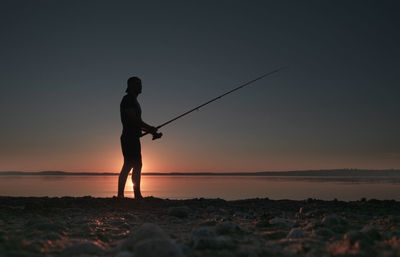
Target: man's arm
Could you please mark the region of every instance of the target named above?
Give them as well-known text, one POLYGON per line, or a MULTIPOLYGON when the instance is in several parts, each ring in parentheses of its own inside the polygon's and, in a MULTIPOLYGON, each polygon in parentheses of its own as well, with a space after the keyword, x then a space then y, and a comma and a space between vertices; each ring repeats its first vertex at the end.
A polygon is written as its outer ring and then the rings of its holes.
POLYGON ((127 107, 126 112, 129 118, 135 125, 139 127, 146 132, 153 134, 154 134, 157 132, 157 128, 150 125, 144 122, 141 118, 137 116, 137 113, 134 108, 128 108, 127 107))
POLYGON ((141 121, 141 129, 145 131, 146 132, 153 134, 155 134, 157 132, 157 128, 150 125, 146 123, 142 120, 141 121))

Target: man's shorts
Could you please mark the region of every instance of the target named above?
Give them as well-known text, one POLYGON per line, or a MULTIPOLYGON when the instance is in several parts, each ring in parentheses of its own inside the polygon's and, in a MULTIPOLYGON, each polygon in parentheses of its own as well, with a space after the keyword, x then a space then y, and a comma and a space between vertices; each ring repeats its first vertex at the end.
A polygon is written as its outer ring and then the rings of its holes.
POLYGON ((140 164, 142 160, 141 153, 141 149, 140 138, 136 136, 133 136, 121 135, 121 144, 122 152, 124 157, 124 161, 140 161, 140 164))

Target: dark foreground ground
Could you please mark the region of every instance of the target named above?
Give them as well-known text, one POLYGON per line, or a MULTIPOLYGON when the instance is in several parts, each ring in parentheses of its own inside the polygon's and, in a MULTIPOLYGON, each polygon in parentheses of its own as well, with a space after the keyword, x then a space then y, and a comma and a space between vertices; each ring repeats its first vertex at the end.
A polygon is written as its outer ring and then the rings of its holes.
POLYGON ((254 199, 235 201, 226 201, 219 199, 167 200, 149 197, 143 200, 82 197, 78 198, 67 197, 56 198, 0 197, 0 256, 116 256, 120 257, 207 256, 241 256, 245 257, 274 256, 400 256, 400 202, 371 200, 351 202, 308 200, 303 201, 254 199))

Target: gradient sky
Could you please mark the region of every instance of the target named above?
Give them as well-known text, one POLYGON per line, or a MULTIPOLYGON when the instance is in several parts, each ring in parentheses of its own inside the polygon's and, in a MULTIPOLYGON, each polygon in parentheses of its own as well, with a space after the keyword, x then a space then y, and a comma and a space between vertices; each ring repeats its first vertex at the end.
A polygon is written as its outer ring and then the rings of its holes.
POLYGON ((150 137, 141 139, 145 172, 221 172, 308 169, 359 168, 383 169, 400 167, 400 5, 399 1, 146 1, 4 1, 0 3, 0 89, 0 170, 16 170, 119 171, 122 161, 119 139, 121 131, 119 104, 124 94, 127 78, 135 75, 142 78, 144 93, 138 97, 143 109, 143 119, 150 124, 157 125, 242 83, 280 66, 289 68, 204 108, 163 128, 164 138, 153 142, 150 137))

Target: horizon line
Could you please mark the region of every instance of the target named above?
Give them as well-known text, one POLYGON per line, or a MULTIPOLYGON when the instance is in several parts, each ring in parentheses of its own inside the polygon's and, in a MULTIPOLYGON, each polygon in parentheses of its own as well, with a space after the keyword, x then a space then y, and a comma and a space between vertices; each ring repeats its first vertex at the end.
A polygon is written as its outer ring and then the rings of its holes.
MULTIPOLYGON (((399 172, 400 176, 400 169, 368 169, 346 168, 339 169, 319 169, 297 170, 275 171, 267 171, 245 172, 143 172, 142 175, 147 176, 151 175, 156 176, 177 176, 181 175, 190 176, 199 176, 203 175, 214 176, 251 176, 294 175, 369 175, 382 175, 386 172, 393 173, 399 172), (351 172, 358 173, 356 174, 351 174, 351 172)), ((98 175, 109 176, 119 175, 119 172, 78 172, 66 171, 48 170, 43 171, 0 171, 0 175, 83 175, 94 176, 98 175)))

